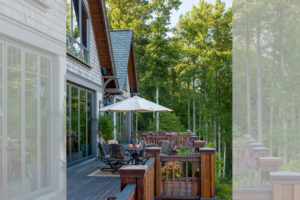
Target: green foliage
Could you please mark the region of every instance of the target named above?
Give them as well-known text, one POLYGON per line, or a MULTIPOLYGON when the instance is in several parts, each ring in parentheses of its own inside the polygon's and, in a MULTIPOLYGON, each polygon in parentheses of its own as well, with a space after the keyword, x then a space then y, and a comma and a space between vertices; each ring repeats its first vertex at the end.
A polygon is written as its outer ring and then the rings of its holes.
MULTIPOLYGON (((225 4, 219 0, 212 4, 202 0, 189 11, 182 16, 174 30, 170 29, 170 15, 173 10, 177 9, 180 4, 180 0, 135 0, 131 1, 125 0, 107 0, 109 22, 112 29, 133 29, 135 35, 136 53, 136 62, 139 74, 140 95, 155 102, 155 90, 159 88, 159 103, 174 110, 171 114, 160 114, 160 129, 171 131, 187 130, 188 126, 188 101, 192 110, 192 103, 193 91, 190 86, 192 79, 195 79, 196 131, 200 138, 210 143, 209 147, 214 147, 215 134, 220 133, 222 145, 221 152, 222 156, 224 152, 223 144, 226 143, 226 162, 225 177, 219 184, 231 184, 232 162, 231 146, 232 136, 232 15, 232 8, 225 10, 225 4)), ((152 113, 139 115, 138 126, 140 131, 155 130, 155 124, 156 120, 152 113)), ((219 191, 227 192, 228 186, 221 185, 219 191)), ((223 167, 223 160, 219 160, 221 167, 223 167)))
POLYGON ((98 120, 98 125, 99 135, 103 135, 102 136, 106 142, 107 141, 113 139, 113 130, 114 130, 112 117, 109 115, 102 115, 104 116, 99 115, 98 120))
POLYGON ((179 156, 187 156, 192 155, 192 147, 186 146, 184 146, 180 148, 177 154, 179 156))
MULTIPOLYGON (((179 117, 178 117, 173 113, 167 112, 169 113, 160 113, 159 116, 159 128, 166 131, 175 131, 175 132, 179 131, 183 131, 184 129, 184 128, 179 119, 179 117)), ((154 124, 153 122, 149 129, 154 131, 156 126, 155 122, 154 124)), ((156 117, 155 120, 153 121, 156 121, 156 117)))

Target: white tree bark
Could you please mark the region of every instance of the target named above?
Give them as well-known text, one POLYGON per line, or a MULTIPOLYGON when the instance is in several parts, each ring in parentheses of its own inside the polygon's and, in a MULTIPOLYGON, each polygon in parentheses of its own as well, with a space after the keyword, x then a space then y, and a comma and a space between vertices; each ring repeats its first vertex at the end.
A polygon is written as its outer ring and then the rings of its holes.
POLYGON ((226 144, 224 141, 224 144, 223 151, 224 149, 223 158, 224 163, 223 168, 223 177, 225 177, 226 163, 226 144))
POLYGON ((188 130, 191 130, 190 121, 190 90, 189 92, 190 84, 190 80, 188 77, 188 82, 187 87, 188 85, 187 90, 187 97, 188 111, 188 130))
POLYGON ((258 142, 262 144, 263 143, 262 132, 262 90, 261 71, 261 43, 260 45, 261 39, 261 29, 260 24, 258 24, 256 30, 256 37, 257 41, 256 41, 257 59, 257 126, 258 142))
MULTIPOLYGON (((250 69, 249 52, 249 36, 247 33, 246 48, 246 73, 247 91, 247 134, 250 135, 252 134, 251 129, 251 100, 250 83, 250 69)), ((247 28, 248 30, 248 27, 247 28)), ((248 31, 247 32, 248 34, 248 31)))
MULTIPOLYGON (((156 132, 158 132, 159 128, 159 112, 156 113, 157 118, 156 125, 156 132)), ((159 104, 159 89, 160 88, 156 87, 156 103, 159 104)))
POLYGON ((196 109, 195 94, 195 79, 193 76, 193 133, 196 134, 196 109))
MULTIPOLYGON (((221 158, 221 136, 220 131, 221 133, 220 128, 220 126, 218 126, 218 131, 219 129, 218 134, 218 155, 219 161, 221 158)), ((221 163, 219 163, 219 167, 218 174, 219 178, 221 175, 221 163)))
POLYGON ((273 152, 272 151, 273 147, 272 149, 272 142, 273 128, 273 114, 274 110, 273 105, 271 105, 270 110, 270 120, 269 135, 269 145, 270 149, 271 153, 270 151, 271 155, 272 155, 273 152))

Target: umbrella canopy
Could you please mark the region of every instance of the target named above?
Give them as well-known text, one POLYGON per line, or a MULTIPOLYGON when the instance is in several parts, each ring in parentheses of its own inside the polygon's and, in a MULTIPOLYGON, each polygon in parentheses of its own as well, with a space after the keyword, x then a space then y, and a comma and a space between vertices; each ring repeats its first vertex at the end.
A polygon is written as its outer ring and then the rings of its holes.
POLYGON ((100 109, 100 111, 107 112, 107 111, 112 112, 142 112, 140 113, 147 112, 169 112, 173 111, 173 110, 152 102, 140 97, 136 96, 133 97, 108 106, 104 107, 105 108, 100 109))

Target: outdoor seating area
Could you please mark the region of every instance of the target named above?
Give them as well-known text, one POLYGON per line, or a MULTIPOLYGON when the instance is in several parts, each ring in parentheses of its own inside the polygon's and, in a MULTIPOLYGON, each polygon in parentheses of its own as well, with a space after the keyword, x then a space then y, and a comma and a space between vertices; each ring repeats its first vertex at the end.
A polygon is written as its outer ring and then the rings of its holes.
MULTIPOLYGON (((197 146, 198 136, 196 136, 190 131, 184 133, 178 132, 169 133, 161 130, 157 133, 149 132, 143 132, 139 136, 137 140, 132 140, 132 142, 128 144, 118 144, 118 141, 108 141, 108 144, 104 144, 98 143, 98 147, 100 154, 99 159, 107 165, 101 168, 102 171, 109 170, 113 173, 115 173, 124 165, 136 165, 143 164, 147 161, 146 156, 146 149, 153 147, 161 147, 161 156, 176 155, 182 147, 186 146, 193 147, 194 143, 198 148, 204 146, 205 141, 202 146, 197 146)), ((194 152, 194 148, 192 148, 192 155, 194 152)))
MULTIPOLYGON (((119 146, 123 146, 123 154, 126 152, 131 152, 131 158, 129 162, 120 167, 118 171, 120 175, 121 183, 121 193, 116 197, 110 197, 107 199, 141 199, 145 200, 160 199, 196 199, 203 198, 214 199, 215 195, 214 190, 214 154, 215 150, 210 148, 203 148, 206 142, 200 140, 191 132, 178 140, 178 136, 182 136, 182 133, 174 133, 170 134, 166 132, 161 131, 158 136, 151 133, 144 132, 140 134, 142 139, 138 140, 137 144, 119 144, 119 146), (186 152, 182 154, 180 152, 190 146, 190 152, 186 152), (144 162, 136 162, 138 157, 142 158, 144 162), (138 148, 143 150, 138 152, 135 147, 138 143, 138 148)), ((108 144, 109 147, 114 144, 108 144)))

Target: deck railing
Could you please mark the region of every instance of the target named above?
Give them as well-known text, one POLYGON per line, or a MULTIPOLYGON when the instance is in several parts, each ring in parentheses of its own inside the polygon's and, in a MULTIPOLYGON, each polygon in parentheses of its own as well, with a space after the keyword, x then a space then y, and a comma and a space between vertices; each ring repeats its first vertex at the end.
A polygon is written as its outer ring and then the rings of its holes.
POLYGON ((215 199, 214 164, 214 149, 206 148, 201 148, 198 154, 190 156, 160 156, 161 148, 159 147, 152 147, 146 149, 148 161, 145 165, 130 166, 124 167, 119 170, 121 179, 121 188, 122 192, 117 198, 125 200, 126 198, 121 196, 125 193, 124 191, 129 183, 135 183, 136 185, 135 199, 140 200, 167 199, 215 199), (178 165, 177 169, 174 164, 178 165))

